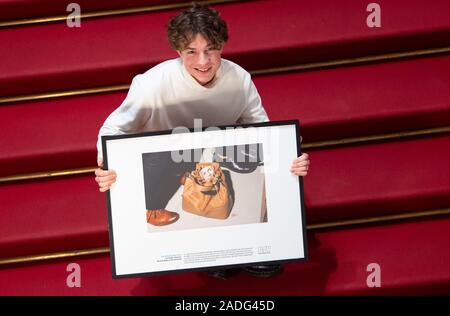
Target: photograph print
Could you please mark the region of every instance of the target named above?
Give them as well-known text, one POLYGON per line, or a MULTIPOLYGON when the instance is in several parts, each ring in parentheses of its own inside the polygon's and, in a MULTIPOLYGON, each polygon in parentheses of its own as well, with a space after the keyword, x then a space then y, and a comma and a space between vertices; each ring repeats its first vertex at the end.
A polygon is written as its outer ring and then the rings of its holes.
POLYGON ((219 226, 251 224, 267 222, 267 215, 264 173, 263 143, 250 144, 220 147, 204 148, 159 152, 143 153, 142 158, 145 193, 145 208, 142 212, 146 214, 147 228, 148 232, 157 232, 219 226))

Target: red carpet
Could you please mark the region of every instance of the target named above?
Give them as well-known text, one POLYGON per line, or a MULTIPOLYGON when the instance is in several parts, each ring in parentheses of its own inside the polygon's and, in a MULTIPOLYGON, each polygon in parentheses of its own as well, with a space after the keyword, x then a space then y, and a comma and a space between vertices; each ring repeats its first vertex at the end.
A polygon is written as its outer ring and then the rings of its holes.
POLYGON ((450 237, 449 218, 370 227, 351 228, 342 230, 309 233, 310 261, 286 264, 284 273, 276 277, 268 279, 260 279, 249 276, 243 273, 226 281, 214 279, 200 273, 194 272, 115 280, 111 279, 111 272, 109 255, 93 257, 68 258, 63 260, 0 269, 0 279, 2 283, 0 295, 176 295, 180 296, 201 295, 315 295, 391 295, 448 294, 450 279, 450 253, 442 250, 447 248, 450 237), (70 288, 66 286, 66 279, 69 274, 66 270, 67 264, 77 262, 81 268, 81 288, 70 288), (366 270, 369 263, 378 263, 381 268, 381 288, 369 288, 365 282, 370 273, 366 270))
MULTIPOLYGON (((302 134, 305 142, 378 134, 446 126, 450 125, 450 56, 405 60, 382 64, 374 64, 324 70, 260 76, 256 76, 254 80, 271 120, 300 119, 302 126, 302 134)), ((122 101, 126 95, 125 91, 105 94, 37 101, 32 101, 0 106, 0 124, 9 127, 3 131, 3 136, 0 141, 1 147, 9 149, 0 153, 0 176, 31 172, 95 166, 97 133, 104 120, 122 101)))
MULTIPOLYGON (((330 0, 318 2, 311 1, 284 0, 281 6, 279 0, 266 1, 254 1, 216 6, 229 24, 230 39, 223 56, 231 59, 247 69, 262 69, 311 62, 433 47, 450 46, 450 22, 448 15, 450 3, 444 0, 434 1, 432 6, 428 1, 406 1, 405 6, 389 1, 383 1, 384 10, 397 18, 384 20, 384 28, 372 29, 365 26, 367 1, 348 0, 337 3, 330 0), (422 17, 413 21, 409 18, 415 15, 422 17), (406 3, 409 14, 405 14, 406 3)), ((0 52, 0 95, 14 95, 119 84, 128 84, 134 75, 165 59, 177 55, 169 47, 166 37, 165 28, 168 18, 174 15, 176 11, 161 11, 152 13, 118 16, 83 21, 80 28, 68 28, 64 22, 28 27, 7 28, 0 32, 0 42, 7 44, 0 52)))
MULTIPOLYGON (((334 146, 306 149, 313 162, 304 183, 308 225, 400 214, 450 209, 450 54, 449 1, 379 1, 382 8, 382 28, 368 28, 365 23, 367 2, 359 0, 331 1, 260 0, 215 5, 230 26, 230 40, 223 55, 251 70, 402 52, 412 53, 411 58, 385 59, 373 63, 355 64, 353 59, 348 65, 289 72, 272 72, 253 77, 271 120, 299 119, 305 145, 320 141, 337 141, 334 146), (418 55, 414 50, 448 48, 446 53, 418 55), (366 137, 397 133, 395 139, 372 142, 366 137), (365 136, 360 143, 349 145, 339 144, 340 139, 365 136), (425 136, 419 130, 448 128, 425 136), (422 134, 412 137, 399 137, 406 131, 422 134)), ((450 257, 448 252, 450 220, 448 215, 407 220, 308 230, 310 261, 286 264, 284 273, 272 279, 258 279, 242 274, 226 282, 210 279, 198 272, 118 280, 111 280, 109 255, 78 257, 0 266, 0 295, 311 295, 450 294, 450 257), (66 287, 66 265, 71 262, 80 263, 82 270, 82 288, 74 289, 66 287), (367 288, 367 265, 374 262, 381 266, 382 288, 367 288)), ((83 20, 81 29, 67 28, 65 21, 0 28, 0 98, 124 84, 128 85, 133 77, 162 60, 176 56, 167 43, 164 26, 176 10, 160 11, 83 20)), ((106 198, 97 189, 92 173, 78 175, 0 183, 0 259, 108 246, 106 198)), ((104 120, 124 99, 126 91, 5 103, 0 103, 0 124, 4 126, 0 140, 0 177, 95 166, 97 132, 104 120)), ((66 3, 53 0, 0 1, 0 21, 65 14, 66 3)), ((121 5, 102 0, 81 2, 84 12, 160 4, 159 0, 134 0, 121 5)))

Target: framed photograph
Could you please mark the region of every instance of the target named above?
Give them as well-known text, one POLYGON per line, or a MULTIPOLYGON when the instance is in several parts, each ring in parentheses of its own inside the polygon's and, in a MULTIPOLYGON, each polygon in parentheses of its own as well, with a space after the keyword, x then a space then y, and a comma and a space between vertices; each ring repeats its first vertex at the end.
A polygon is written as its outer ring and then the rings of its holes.
POLYGON ((301 155, 299 121, 277 121, 254 124, 211 127, 179 128, 167 131, 102 137, 104 164, 105 169, 116 170, 117 180, 107 194, 107 202, 113 278, 141 276, 150 274, 237 267, 258 264, 266 264, 307 259, 305 220, 302 178, 292 175, 289 170, 293 160, 301 155))

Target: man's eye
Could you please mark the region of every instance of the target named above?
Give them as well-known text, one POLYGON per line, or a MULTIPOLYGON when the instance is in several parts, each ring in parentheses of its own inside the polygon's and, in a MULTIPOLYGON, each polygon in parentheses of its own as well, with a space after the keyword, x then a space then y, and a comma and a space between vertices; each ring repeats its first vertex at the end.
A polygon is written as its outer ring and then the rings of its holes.
POLYGON ((194 51, 189 51, 186 53, 190 55, 194 54, 194 51))

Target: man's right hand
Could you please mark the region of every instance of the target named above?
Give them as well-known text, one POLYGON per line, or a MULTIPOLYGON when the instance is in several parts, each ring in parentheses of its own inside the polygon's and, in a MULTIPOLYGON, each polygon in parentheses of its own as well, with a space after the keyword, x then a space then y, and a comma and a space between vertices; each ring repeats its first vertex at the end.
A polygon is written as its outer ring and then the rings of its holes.
POLYGON ((96 174, 95 181, 98 183, 100 192, 105 192, 110 189, 111 185, 116 182, 116 178, 117 176, 115 171, 113 170, 104 170, 102 169, 103 165, 103 160, 100 159, 96 162, 98 163, 98 167, 100 167, 95 170, 95 176, 96 174))

